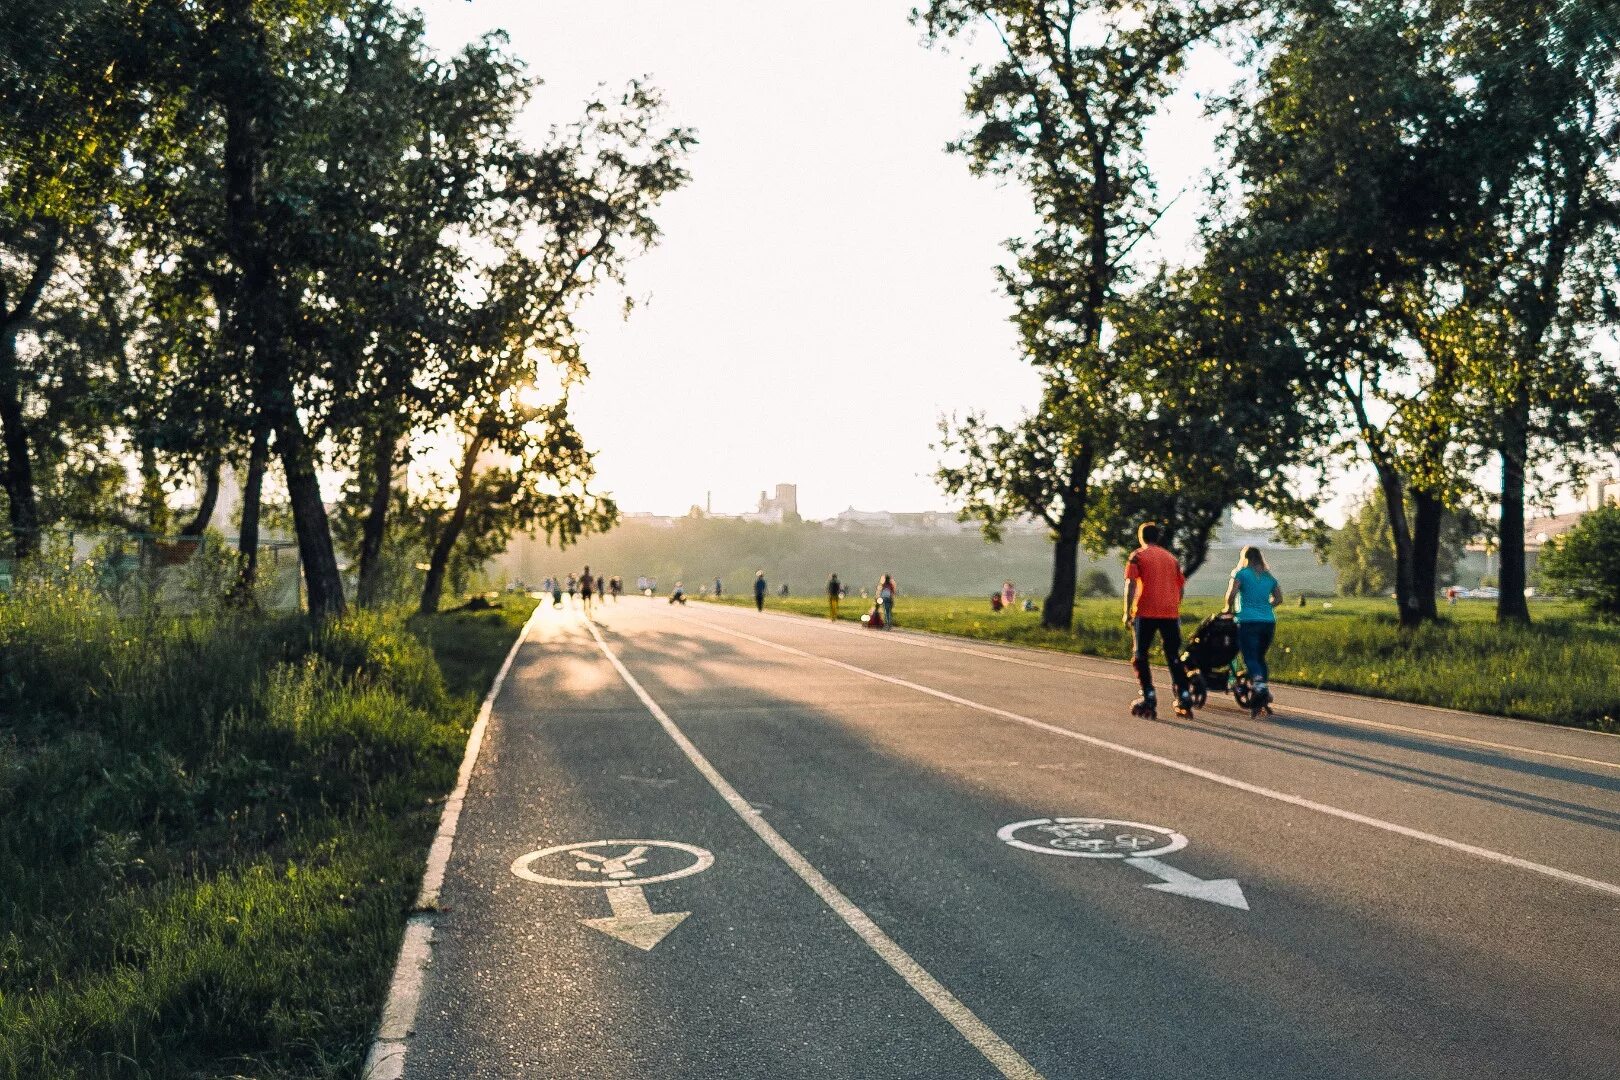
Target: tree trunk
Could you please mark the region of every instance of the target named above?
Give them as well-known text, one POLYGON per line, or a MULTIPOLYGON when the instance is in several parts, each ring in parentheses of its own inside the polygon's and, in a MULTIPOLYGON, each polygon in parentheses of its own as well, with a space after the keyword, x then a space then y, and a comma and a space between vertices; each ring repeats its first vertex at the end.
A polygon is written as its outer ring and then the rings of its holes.
POLYGON ((307 593, 309 613, 317 619, 344 614, 346 603, 328 519, 306 435, 295 416, 287 416, 278 427, 276 433, 278 449, 286 480, 307 593))
POLYGON ((1074 602, 1077 585, 1078 552, 1081 529, 1085 516, 1092 456, 1089 449, 1081 452, 1071 472, 1062 502, 1062 509, 1054 541, 1052 582, 1042 610, 1042 625, 1046 628, 1067 631, 1072 630, 1074 602))
POLYGON ((240 567, 236 589, 239 598, 250 597, 256 584, 260 538, 260 517, 263 480, 268 460, 268 429, 261 424, 255 430, 246 475, 244 479, 238 545, 240 567))
POLYGON ((1380 488, 1385 500, 1394 546, 1396 578, 1396 598, 1400 624, 1404 627, 1414 627, 1422 621, 1414 580, 1414 555, 1412 534, 1404 503, 1404 486, 1398 474, 1391 467, 1381 466, 1377 470, 1380 488))
POLYGON ((29 442, 25 424, 17 362, 16 325, 8 320, 0 329, 0 432, 5 452, 4 488, 7 496, 13 555, 19 560, 27 559, 38 551, 40 542, 38 508, 29 442))
POLYGON ((192 519, 180 531, 179 535, 183 537, 201 537, 208 527, 217 504, 220 487, 222 462, 220 455, 214 454, 208 460, 203 469, 203 486, 200 493, 198 507, 192 519))
POLYGON ((60 230, 48 221, 42 227, 39 252, 27 280, 13 303, 5 294, 4 281, 0 278, 0 439, 5 451, 4 489, 7 495, 13 554, 20 561, 38 552, 41 540, 36 484, 23 405, 16 336, 33 315, 55 270, 60 244, 60 230))
POLYGON ((1525 594, 1527 573, 1524 544, 1525 528, 1525 467, 1528 451, 1528 401, 1519 393, 1509 414, 1503 418, 1503 437, 1499 450, 1502 472, 1501 510, 1499 528, 1499 594, 1497 606, 1497 621, 1501 624, 1527 624, 1531 621, 1525 594))
POLYGON ((167 534, 170 524, 169 509, 155 449, 149 445, 142 445, 139 452, 141 484, 140 509, 142 530, 156 537, 167 534))
POLYGON ((437 613, 441 600, 448 562, 469 513, 475 476, 476 460, 482 449, 483 439, 475 434, 469 440, 459 472, 457 503, 433 547, 419 606, 419 614, 428 615, 437 613))
POLYGON ((392 493, 394 468, 398 440, 391 428, 379 432, 371 455, 369 480, 371 487, 366 516, 363 522, 358 559, 357 604, 363 608, 376 606, 382 586, 382 550, 387 528, 392 493))
POLYGON ((1439 617, 1437 605, 1438 577, 1438 564, 1444 508, 1440 500, 1430 492, 1415 488, 1412 493, 1414 506, 1412 525, 1413 592, 1419 621, 1436 621, 1439 617))

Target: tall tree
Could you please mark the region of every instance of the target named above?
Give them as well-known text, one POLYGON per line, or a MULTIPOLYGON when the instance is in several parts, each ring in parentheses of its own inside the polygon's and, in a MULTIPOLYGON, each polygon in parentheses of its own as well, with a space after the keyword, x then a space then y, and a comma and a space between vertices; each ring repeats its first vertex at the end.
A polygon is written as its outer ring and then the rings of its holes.
POLYGON ((993 533, 999 524, 1018 514, 1035 516, 1051 526, 1054 546, 1052 583, 1043 608, 1043 625, 1067 630, 1072 624, 1079 545, 1094 506, 1095 476, 1115 452, 1128 375, 1107 347, 1108 312, 1130 272, 1129 255, 1162 214, 1142 148, 1148 122, 1171 90, 1189 49, 1249 13, 1249 4, 1222 0, 1162 0, 1120 3, 1107 0, 934 0, 912 14, 936 46, 981 30, 993 34, 1003 55, 994 63, 973 69, 965 106, 975 126, 952 148, 966 156, 973 173, 1011 179, 1028 191, 1041 224, 1033 238, 1009 243, 1014 262, 1001 270, 1026 357, 1043 375, 1040 408, 1015 427, 993 425, 974 415, 946 431, 941 446, 950 458, 938 474, 943 486, 993 533))
POLYGON ((688 129, 664 127, 660 95, 643 84, 633 83, 617 101, 589 103, 583 119, 556 133, 545 150, 519 158, 505 196, 514 216, 493 236, 498 258, 481 269, 466 335, 450 346, 449 380, 459 393, 446 421, 460 437, 457 497, 432 546, 420 608, 425 612, 436 610, 450 558, 476 503, 478 466, 485 451, 496 451, 518 464, 515 489, 506 498, 519 527, 542 527, 564 539, 612 522, 613 508, 589 495, 590 459, 566 415, 566 400, 543 408, 524 400, 538 388, 560 381, 564 388, 585 375, 572 320, 578 304, 606 281, 620 282, 629 257, 652 246, 661 235, 652 213, 663 198, 689 181, 683 160, 696 139, 688 129))
POLYGON ((1468 497, 1466 443, 1473 418, 1461 375, 1469 321, 1458 312, 1448 284, 1477 257, 1470 212, 1488 162, 1481 157, 1466 94, 1444 62, 1449 3, 1303 1, 1283 9, 1263 37, 1267 57, 1250 89, 1232 99, 1230 139, 1242 197, 1217 230, 1211 249, 1231 275, 1255 283, 1311 355, 1351 436, 1348 446, 1372 467, 1385 507, 1393 549, 1397 606, 1405 626, 1435 617, 1435 562, 1442 514, 1468 497), (1364 63, 1368 54, 1385 58, 1375 70, 1364 63))
POLYGON ((1579 441, 1581 418, 1606 409, 1591 396, 1605 393, 1601 358, 1590 349, 1586 334, 1594 325, 1612 324, 1620 263, 1620 8, 1606 0, 1487 0, 1464 7, 1457 20, 1457 77, 1473 85, 1489 152, 1497 164, 1479 216, 1480 259, 1467 278, 1473 312, 1491 329, 1470 373, 1485 392, 1501 474, 1499 622, 1529 622, 1524 537, 1526 489, 1534 480, 1534 448, 1579 441))
POLYGON ((85 236, 103 210, 109 187, 116 181, 133 128, 163 123, 164 104, 136 94, 149 60, 140 35, 130 36, 131 22, 141 30, 144 12, 128 13, 110 0, 10 0, 5 11, 6 32, 0 36, 0 440, 5 452, 4 482, 13 554, 23 559, 38 550, 42 520, 28 399, 30 392, 24 338, 35 330, 48 301, 48 293, 63 264, 65 245, 85 236))
POLYGON ((1086 529, 1085 544, 1095 554, 1133 545, 1136 526, 1144 520, 1160 523, 1166 546, 1176 553, 1189 576, 1203 565, 1215 531, 1232 507, 1243 505, 1283 522, 1314 519, 1313 501, 1296 493, 1295 474, 1312 466, 1330 423, 1313 357, 1299 346, 1260 288, 1227 274, 1217 261, 1211 265, 1160 273, 1115 306, 1111 352, 1132 373, 1128 420, 1119 427, 1117 454, 1098 474, 1098 506, 1086 529))

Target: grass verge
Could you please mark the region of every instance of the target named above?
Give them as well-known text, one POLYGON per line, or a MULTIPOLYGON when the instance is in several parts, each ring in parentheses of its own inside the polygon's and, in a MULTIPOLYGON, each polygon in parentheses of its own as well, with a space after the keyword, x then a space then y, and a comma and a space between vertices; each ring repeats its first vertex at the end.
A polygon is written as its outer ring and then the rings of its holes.
MULTIPOLYGON (((1403 632, 1389 601, 1342 599, 1280 608, 1277 640, 1269 656, 1272 681, 1612 732, 1620 731, 1620 628, 1591 619, 1572 603, 1539 600, 1532 610, 1536 622, 1528 628, 1498 627, 1494 622, 1494 607, 1489 601, 1463 601, 1446 611, 1442 623, 1403 632)), ((1131 646, 1121 622, 1119 599, 1078 600, 1074 631, 1067 633, 1043 629, 1038 612, 991 611, 987 598, 901 597, 896 606, 896 623, 903 628, 1127 660, 1131 646)), ((826 617, 826 599, 819 597, 770 597, 766 609, 826 617)), ((1183 622, 1187 630, 1219 607, 1219 600, 1200 598, 1187 601, 1183 622)), ((840 619, 857 621, 872 602, 851 597, 841 605, 840 619)), ((722 603, 752 607, 751 597, 721 597, 722 603)))
POLYGON ((304 619, 215 616, 121 618, 90 593, 69 583, 0 599, 0 1078, 321 1078, 356 1075, 375 1023, 442 799, 452 784, 477 704, 533 602, 509 597, 501 608, 411 621, 359 614, 315 630, 304 619))

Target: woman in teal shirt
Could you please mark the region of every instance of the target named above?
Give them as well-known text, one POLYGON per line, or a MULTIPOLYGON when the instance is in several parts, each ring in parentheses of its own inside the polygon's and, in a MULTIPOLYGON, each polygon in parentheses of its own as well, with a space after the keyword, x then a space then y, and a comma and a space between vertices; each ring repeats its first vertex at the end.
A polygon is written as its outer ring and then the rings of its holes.
POLYGON ((1244 548, 1225 595, 1224 610, 1229 613, 1233 612, 1235 598, 1239 645, 1245 667, 1257 693, 1267 692, 1268 672, 1265 657, 1273 639, 1275 628, 1274 607, 1282 602, 1282 593, 1276 578, 1271 574, 1260 549, 1251 545, 1244 548))

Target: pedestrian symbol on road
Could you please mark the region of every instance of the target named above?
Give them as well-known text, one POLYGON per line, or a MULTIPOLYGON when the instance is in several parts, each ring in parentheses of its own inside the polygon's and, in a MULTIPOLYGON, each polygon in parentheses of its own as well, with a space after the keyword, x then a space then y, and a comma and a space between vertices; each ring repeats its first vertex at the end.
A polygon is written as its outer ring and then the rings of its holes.
POLYGON ((643 840, 593 840, 544 848, 521 856, 511 864, 512 873, 522 879, 548 885, 603 889, 613 914, 609 917, 580 920, 586 925, 648 952, 691 914, 687 912, 653 913, 642 887, 691 876, 709 868, 714 862, 713 853, 693 845, 671 841, 643 840))
POLYGON ((1164 863, 1155 857, 1186 848, 1189 840, 1178 832, 1156 825, 1108 819, 1063 817, 1031 819, 1006 825, 997 831, 997 837, 1010 846, 1043 854, 1080 858, 1121 860, 1160 879, 1147 887, 1248 911, 1248 901, 1236 879, 1202 879, 1164 863))
POLYGON ((578 888, 605 888, 623 885, 641 886, 686 877, 707 869, 714 863, 714 856, 705 849, 679 842, 651 840, 592 840, 554 846, 527 853, 515 860, 511 867, 513 875, 537 883, 578 888))

